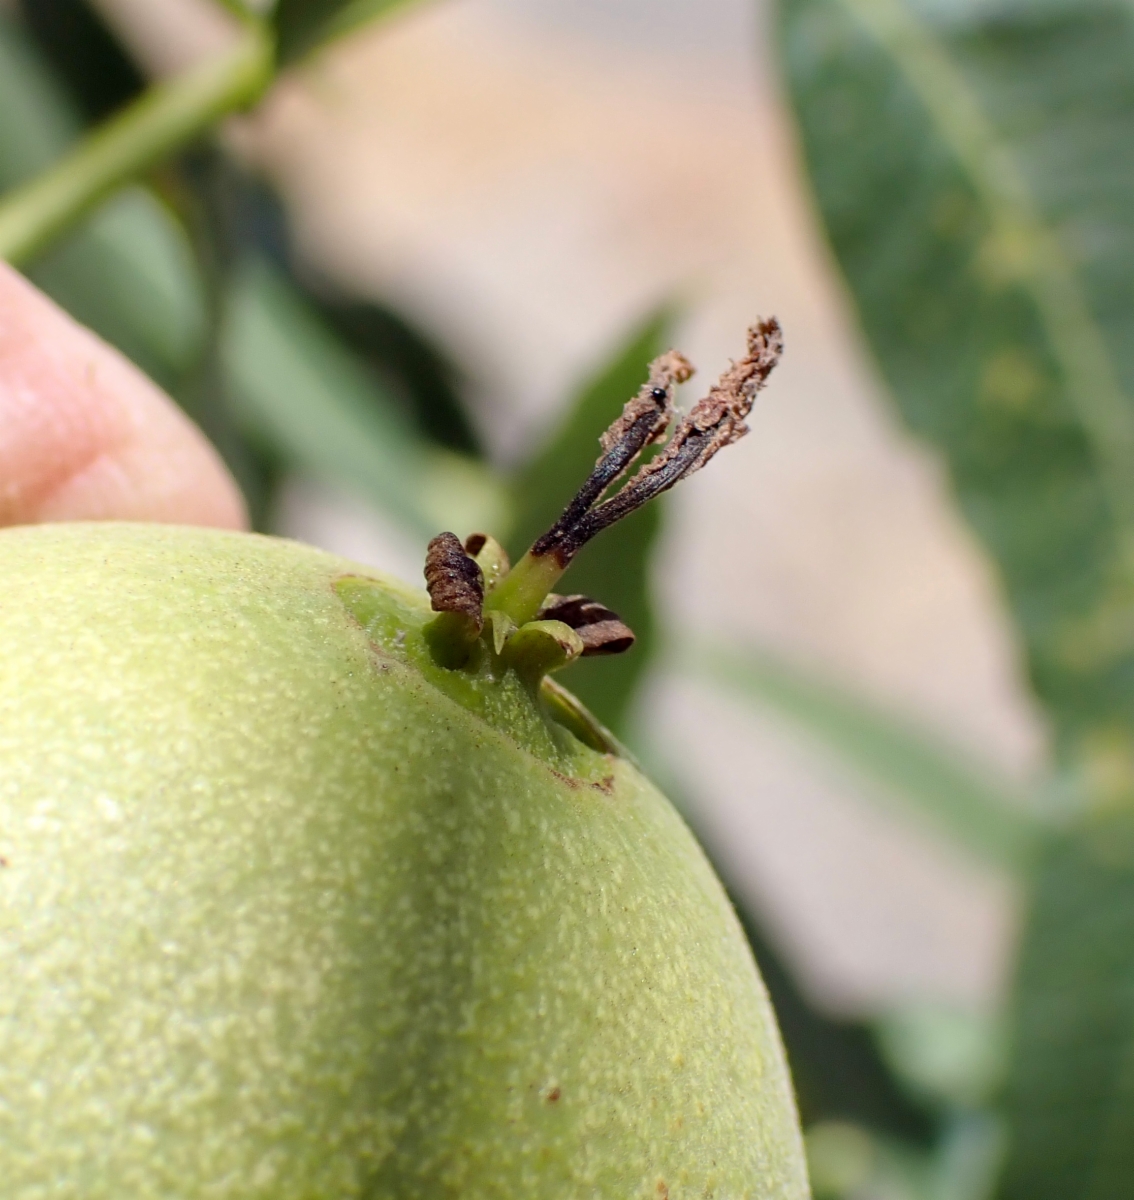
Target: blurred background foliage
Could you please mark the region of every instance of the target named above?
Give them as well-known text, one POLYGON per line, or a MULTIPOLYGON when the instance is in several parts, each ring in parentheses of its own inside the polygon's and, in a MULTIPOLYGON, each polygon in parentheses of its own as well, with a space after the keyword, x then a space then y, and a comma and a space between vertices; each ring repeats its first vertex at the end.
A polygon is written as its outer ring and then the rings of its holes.
MULTIPOLYGON (((690 634, 659 636, 648 571, 667 507, 647 509, 587 548, 565 582, 617 609, 640 637, 633 654, 572 667, 566 681, 612 730, 633 739, 629 716, 647 670, 662 657, 676 668, 786 720, 857 777, 878 802, 913 812, 953 846, 1011 878, 1026 894, 1026 928, 1011 997, 1003 1012, 979 1017, 925 1004, 866 1021, 835 1020, 810 1002, 749 906, 738 904, 781 1020, 804 1118, 816 1196, 852 1200, 1118 1200, 1134 1192, 1134 353, 1134 8, 1115 0, 779 0, 778 53, 818 211, 865 339, 903 419, 946 462, 957 504, 997 567, 1027 656, 1030 681, 1056 733, 1053 776, 1027 792, 987 771, 905 719, 797 664, 690 634)), ((373 506, 419 543, 441 528, 490 529, 517 555, 549 524, 593 461, 598 435, 640 384, 648 360, 667 346, 677 310, 664 295, 579 388, 541 447, 508 472, 490 463, 465 403, 462 365, 391 302, 344 293, 296 263, 283 205, 217 131, 222 116, 257 101, 278 70, 301 62, 328 41, 404 7, 407 0, 281 0, 274 6, 226 0, 235 48, 226 60, 152 86, 93 6, 81 0, 23 0, 0 10, 0 253, 171 392, 216 443, 243 487, 256 527, 272 529, 281 481, 291 472, 332 483, 373 506)), ((652 745, 634 746, 679 802, 689 785, 652 745)))

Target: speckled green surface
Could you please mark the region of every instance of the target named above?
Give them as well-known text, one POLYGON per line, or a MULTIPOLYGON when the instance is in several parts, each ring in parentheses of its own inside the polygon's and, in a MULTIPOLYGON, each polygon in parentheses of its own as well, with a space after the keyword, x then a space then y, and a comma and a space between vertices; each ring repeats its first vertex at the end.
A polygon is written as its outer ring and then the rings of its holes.
POLYGON ((332 585, 360 568, 291 543, 207 531, 103 524, 0 532, 0 1149, 4 1200, 456 1199, 799 1200, 808 1194, 789 1086, 773 1018, 737 925, 701 853, 671 807, 629 764, 589 749, 543 718, 514 680, 462 697, 418 660, 424 599, 398 585, 352 584, 351 606, 370 624, 365 632, 332 585))

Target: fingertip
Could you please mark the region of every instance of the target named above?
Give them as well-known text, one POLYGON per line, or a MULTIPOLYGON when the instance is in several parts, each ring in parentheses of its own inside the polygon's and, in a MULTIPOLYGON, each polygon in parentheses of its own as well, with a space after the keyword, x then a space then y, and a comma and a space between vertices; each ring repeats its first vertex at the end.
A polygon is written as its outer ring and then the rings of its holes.
POLYGON ((165 393, 119 353, 77 323, 13 269, 0 262, 0 525, 69 520, 134 520, 245 528, 248 516, 240 492, 215 450, 165 393))

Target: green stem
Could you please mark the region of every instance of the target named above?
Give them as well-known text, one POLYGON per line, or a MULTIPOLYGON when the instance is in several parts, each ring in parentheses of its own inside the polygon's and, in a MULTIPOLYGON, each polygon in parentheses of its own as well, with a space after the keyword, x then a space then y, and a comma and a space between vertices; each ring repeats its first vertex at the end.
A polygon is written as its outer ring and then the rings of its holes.
POLYGON ((244 4, 242 0, 218 0, 221 5, 240 20, 247 24, 256 23, 261 19, 244 4))
POLYGON ((486 607, 505 613, 519 626, 535 619, 543 602, 565 570, 552 553, 534 557, 529 550, 486 597, 486 607))
POLYGON ((54 166, 0 199, 0 259, 19 265, 34 257, 96 206, 103 199, 212 126, 227 113, 250 104, 262 94, 273 74, 273 46, 264 26, 249 24, 238 42, 229 51, 166 82, 156 84, 127 109, 98 128, 54 166))

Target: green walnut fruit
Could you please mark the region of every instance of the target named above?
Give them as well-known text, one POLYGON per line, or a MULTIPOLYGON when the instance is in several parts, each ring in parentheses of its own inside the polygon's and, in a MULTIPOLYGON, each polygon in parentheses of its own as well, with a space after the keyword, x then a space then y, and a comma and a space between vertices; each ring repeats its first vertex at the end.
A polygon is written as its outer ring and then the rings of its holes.
POLYGON ((329 554, 271 538, 167 527, 108 524, 47 526, 0 531, 0 1170, 5 1200, 333 1200, 690 1199, 804 1200, 807 1188, 792 1095, 773 1015, 736 919, 708 864, 675 811, 582 709, 542 674, 585 638, 559 620, 522 621, 522 605, 492 607, 476 638, 422 594, 329 554))

